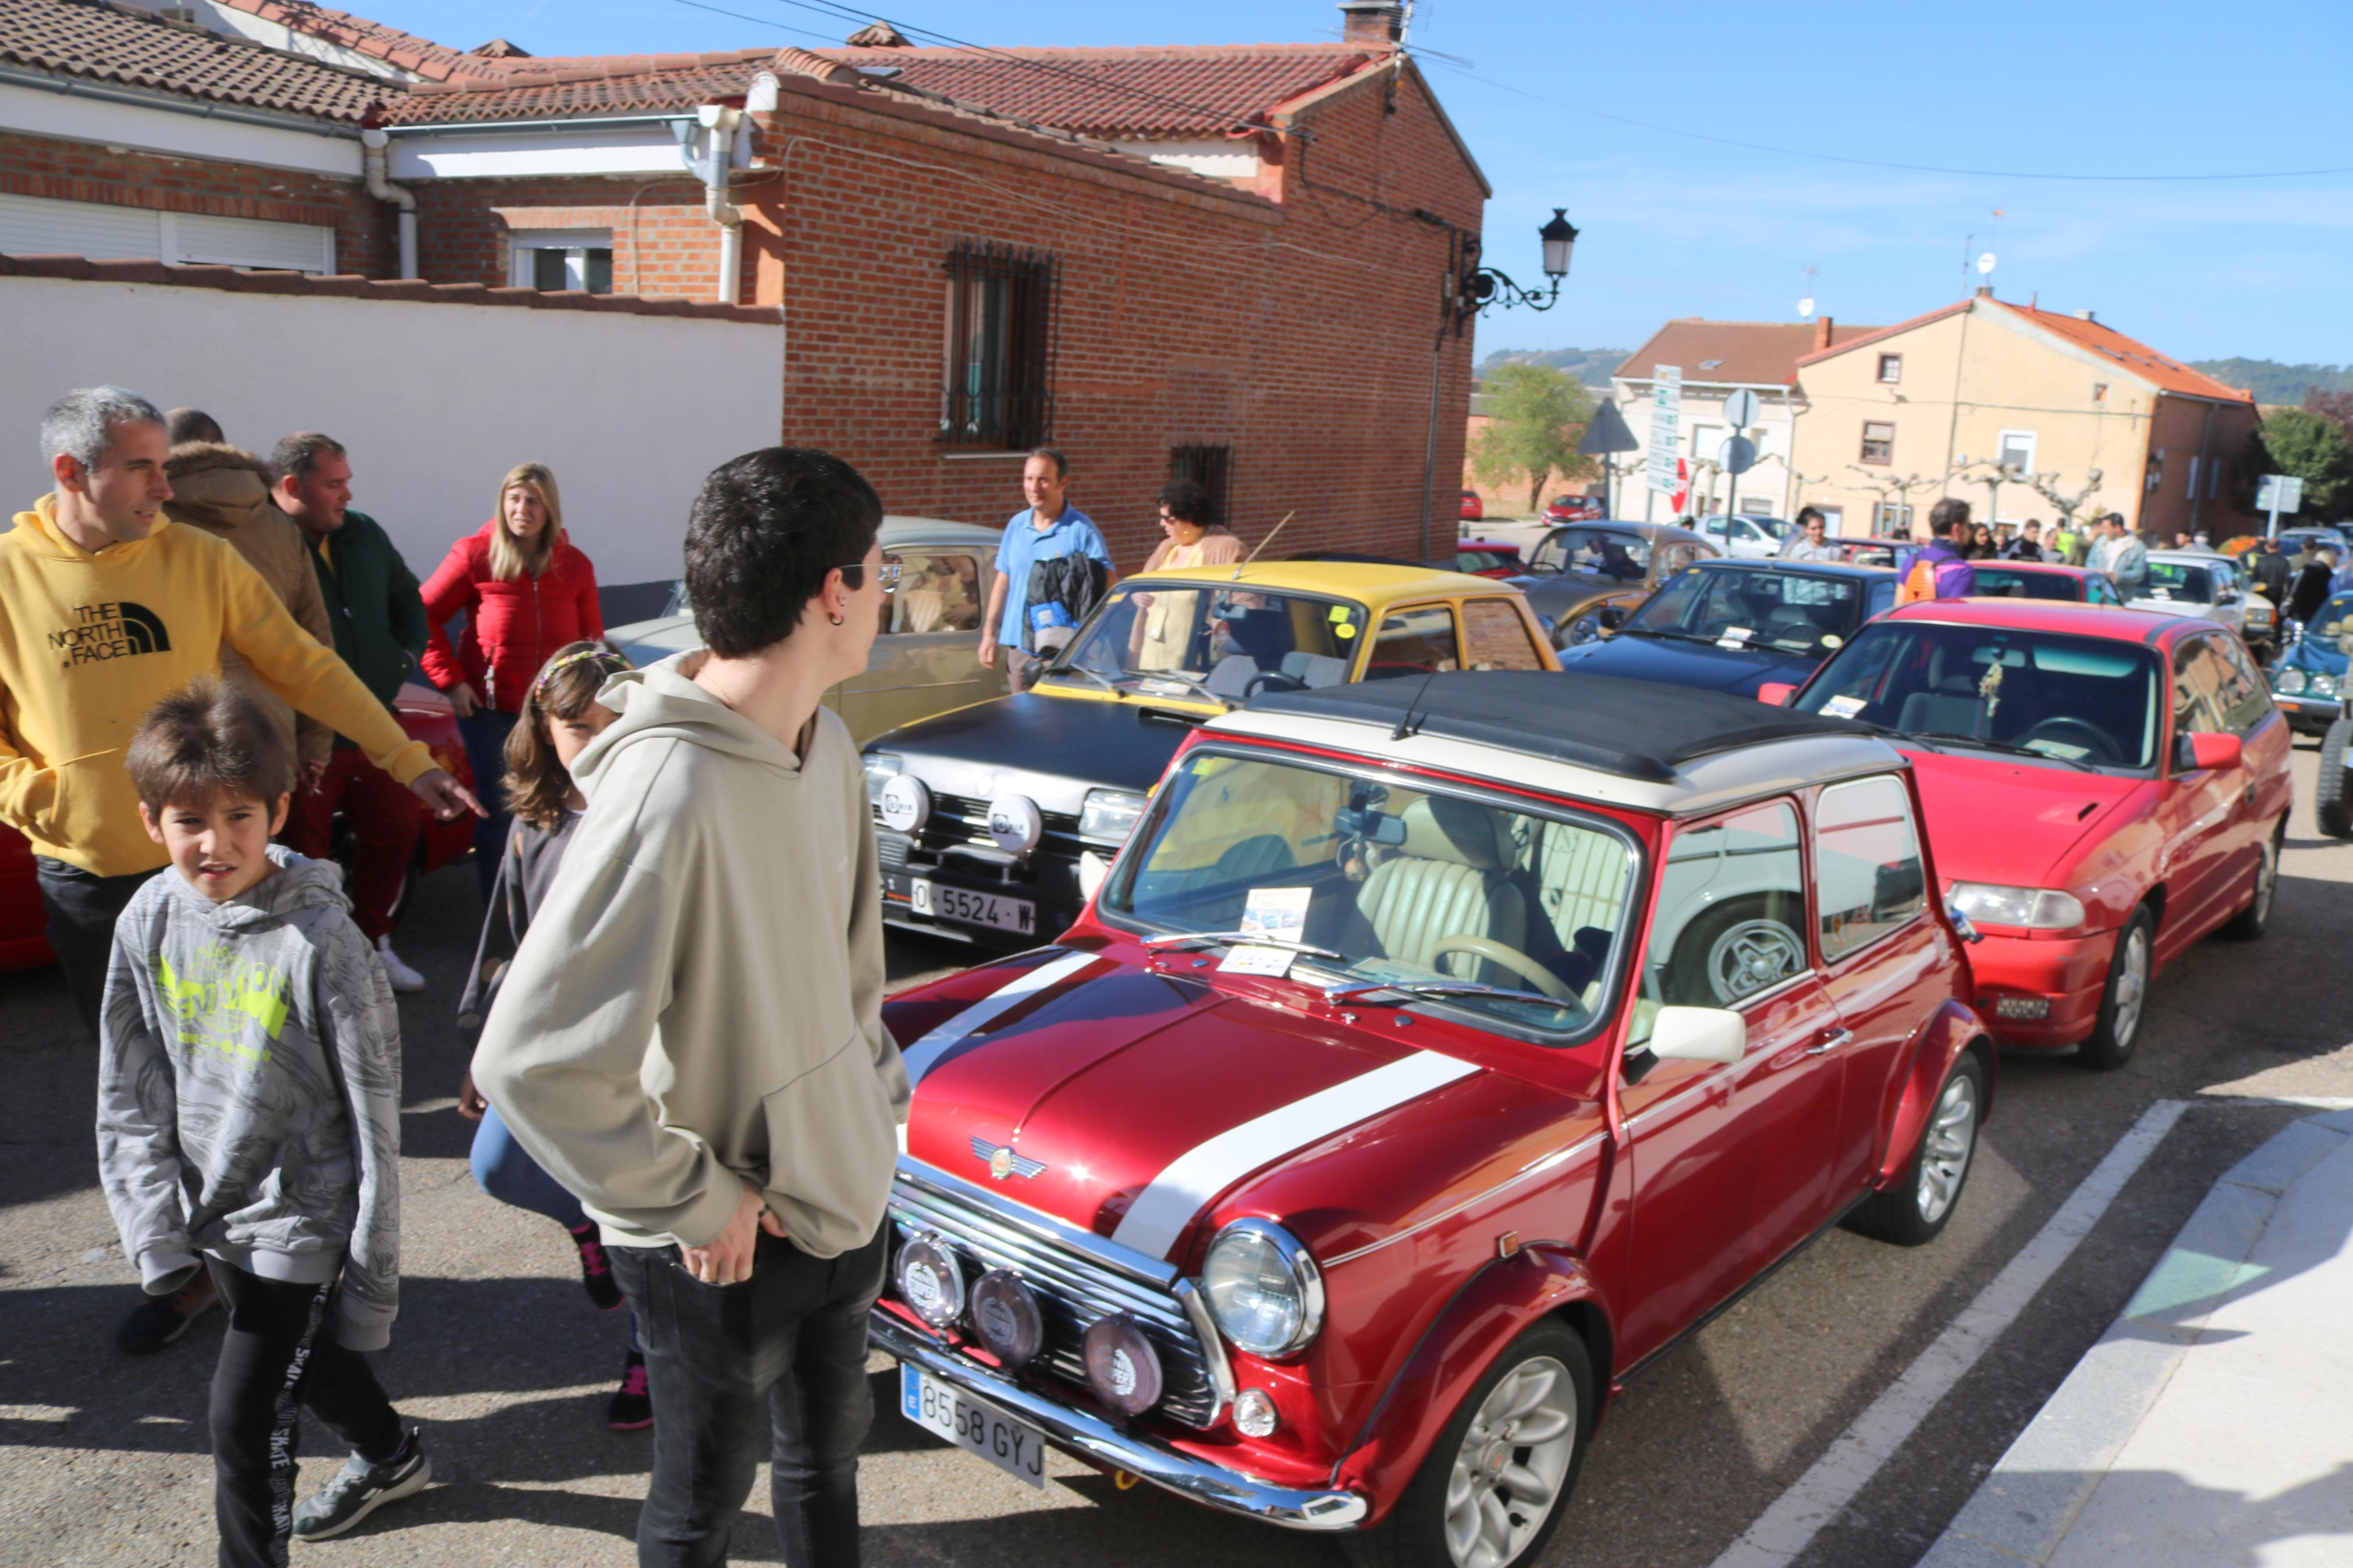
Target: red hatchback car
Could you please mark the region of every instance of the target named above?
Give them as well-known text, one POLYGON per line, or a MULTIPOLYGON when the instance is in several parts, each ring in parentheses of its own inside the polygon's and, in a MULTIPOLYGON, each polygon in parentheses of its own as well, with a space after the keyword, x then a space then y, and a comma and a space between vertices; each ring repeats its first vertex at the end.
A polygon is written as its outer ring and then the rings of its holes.
MULTIPOLYGON (((32 850, 26 839, 13 829, 0 825, 0 971, 37 967, 55 961, 46 933, 46 916, 38 889, 32 850)), ((474 783, 448 699, 428 686, 411 682, 401 689, 395 700, 395 712, 411 739, 426 742, 437 764, 470 789, 474 783)), ((414 866, 415 874, 427 873, 466 853, 471 847, 474 818, 467 816, 445 824, 426 814, 420 802, 423 826, 414 866)))
POLYGON ((1789 700, 1797 710, 1871 722, 1914 760, 1947 900, 1978 926, 1985 941, 1971 952, 1978 1006, 2004 1046, 2076 1048, 2085 1066, 2110 1069, 2130 1059, 2140 1035, 2148 984, 2160 968, 2210 931, 2259 937, 2269 920, 2292 790, 2289 729, 2237 636, 2210 620, 2072 604, 1968 600, 1905 605, 1865 627, 1789 700))
POLYGON ((1608 678, 1488 672, 1269 695, 1198 730, 1175 760, 1094 902, 1056 945, 899 994, 884 1009, 916 1087, 892 1205, 892 1265, 871 1337, 899 1361, 908 1418, 1036 1486, 1048 1446, 1231 1513, 1309 1531, 1375 1532, 1364 1555, 1383 1564, 1502 1568, 1533 1560, 1560 1518, 1596 1419, 1617 1385, 1838 1221, 1901 1245, 1931 1239, 1955 1210, 1994 1082, 1991 1047, 1968 1006, 1959 937, 1938 904, 1907 763, 1864 726, 1608 678))

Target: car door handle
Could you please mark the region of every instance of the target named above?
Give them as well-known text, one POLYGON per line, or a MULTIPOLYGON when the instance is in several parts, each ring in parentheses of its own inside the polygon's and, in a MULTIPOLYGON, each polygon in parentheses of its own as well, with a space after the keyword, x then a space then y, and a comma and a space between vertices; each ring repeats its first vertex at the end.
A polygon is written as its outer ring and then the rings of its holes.
POLYGON ((1810 1057, 1817 1057, 1836 1049, 1851 1042, 1854 1037, 1852 1030, 1841 1028, 1828 1034, 1815 1045, 1808 1048, 1805 1054, 1810 1057))

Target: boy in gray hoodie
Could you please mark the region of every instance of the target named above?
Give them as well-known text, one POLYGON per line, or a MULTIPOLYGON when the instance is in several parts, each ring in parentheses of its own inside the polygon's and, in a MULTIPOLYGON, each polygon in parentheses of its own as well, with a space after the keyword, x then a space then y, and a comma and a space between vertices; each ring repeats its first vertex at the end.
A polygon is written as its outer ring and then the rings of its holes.
POLYGON ((396 1307, 400 1069, 396 1009, 377 957, 351 918, 337 868, 269 844, 286 818, 294 764, 283 735, 248 694, 206 678, 157 705, 144 719, 126 756, 146 830, 170 854, 171 868, 141 888, 117 922, 101 1017, 98 1139, 102 1184, 121 1239, 150 1295, 169 1295, 206 1268, 230 1316, 210 1394, 221 1563, 284 1563, 290 1534, 317 1540, 346 1531, 377 1505, 422 1489, 431 1473, 416 1430, 405 1428, 360 1352, 384 1347, 396 1307), (306 1405, 353 1449, 352 1460, 312 1499, 293 1507, 299 1406, 306 1405))

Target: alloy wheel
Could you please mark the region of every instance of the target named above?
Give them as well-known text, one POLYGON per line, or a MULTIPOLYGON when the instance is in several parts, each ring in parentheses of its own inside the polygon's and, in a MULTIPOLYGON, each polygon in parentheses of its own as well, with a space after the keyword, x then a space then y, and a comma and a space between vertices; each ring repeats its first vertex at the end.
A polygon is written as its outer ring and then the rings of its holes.
POLYGON ((2129 930, 2124 948, 2117 956, 2118 972, 2116 982, 2113 1035, 2119 1047, 2128 1048, 2136 1039, 2149 981, 2150 966, 2150 940, 2145 922, 2129 930))
POLYGON ((2266 839, 2262 846, 2255 888, 2251 906, 2251 923, 2258 929, 2267 922, 2277 883, 2278 870, 2278 845, 2276 839, 2266 839))
POLYGON ((1922 1219, 1933 1226, 1949 1211, 1959 1194, 1973 1154, 1978 1118, 1978 1098, 1974 1080, 1965 1073, 1956 1073, 1944 1089, 1925 1135, 1915 1197, 1922 1219))
POLYGON ((1706 973, 1718 1003, 1730 1003, 1765 989, 1802 969, 1806 963, 1802 942, 1787 924, 1768 919, 1751 919, 1727 928, 1709 947, 1706 973))
POLYGON ((1455 1568, 1498 1568, 1514 1561, 1543 1528, 1558 1501, 1575 1450, 1578 1426, 1576 1386, 1566 1365, 1550 1356, 1533 1356, 1504 1375, 1489 1394, 1465 1432, 1450 1476, 1444 1508, 1444 1538, 1455 1568))

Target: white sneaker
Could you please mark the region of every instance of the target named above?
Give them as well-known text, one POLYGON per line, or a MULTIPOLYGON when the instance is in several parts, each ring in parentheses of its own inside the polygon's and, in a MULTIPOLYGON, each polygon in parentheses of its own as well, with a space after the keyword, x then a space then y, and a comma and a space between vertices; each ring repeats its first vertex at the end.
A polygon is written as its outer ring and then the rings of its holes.
POLYGON ((392 948, 388 934, 378 939, 376 948, 391 986, 396 992, 411 993, 422 991, 427 983, 423 975, 402 960, 392 948))

